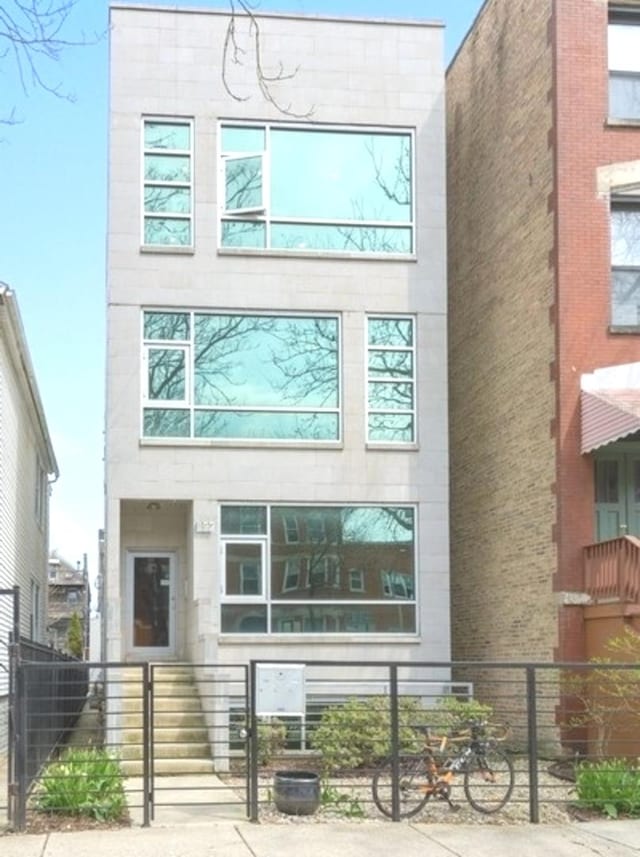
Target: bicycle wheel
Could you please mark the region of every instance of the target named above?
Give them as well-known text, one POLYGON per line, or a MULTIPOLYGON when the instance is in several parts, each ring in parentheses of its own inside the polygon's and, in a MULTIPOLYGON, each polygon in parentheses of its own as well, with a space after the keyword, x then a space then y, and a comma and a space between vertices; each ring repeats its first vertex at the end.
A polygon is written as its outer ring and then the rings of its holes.
POLYGON ((464 790, 467 800, 473 808, 480 812, 489 814, 498 811, 508 802, 514 787, 514 771, 511 759, 501 750, 488 748, 482 752, 476 753, 468 763, 464 775, 464 790))
MULTIPOLYGON (((431 794, 426 788, 432 780, 426 769, 424 758, 417 756, 400 757, 398 761, 399 803, 400 818, 406 818, 414 816, 423 808, 431 794)), ((384 764, 374 775, 372 782, 372 793, 375 804, 383 815, 392 817, 392 795, 393 781, 391 760, 387 760, 384 764)))

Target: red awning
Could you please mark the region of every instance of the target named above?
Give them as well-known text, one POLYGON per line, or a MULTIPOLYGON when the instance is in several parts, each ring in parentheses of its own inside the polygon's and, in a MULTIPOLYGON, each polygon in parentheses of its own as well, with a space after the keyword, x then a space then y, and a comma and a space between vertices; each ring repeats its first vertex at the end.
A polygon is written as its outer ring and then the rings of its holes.
POLYGON ((626 389, 604 389, 581 391, 582 453, 587 453, 634 433, 640 431, 640 388, 628 388, 626 389))

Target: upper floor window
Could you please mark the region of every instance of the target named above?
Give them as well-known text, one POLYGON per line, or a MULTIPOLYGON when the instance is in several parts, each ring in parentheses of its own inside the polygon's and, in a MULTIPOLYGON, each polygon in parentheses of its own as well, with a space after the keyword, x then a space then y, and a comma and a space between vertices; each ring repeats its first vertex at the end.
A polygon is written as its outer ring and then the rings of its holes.
POLYGON ((413 135, 409 130, 399 131, 323 128, 319 126, 248 125, 225 123, 221 125, 220 214, 220 247, 229 248, 380 254, 410 254, 414 252, 414 196, 413 135))
POLYGON ((608 31, 609 100, 609 117, 621 119, 640 119, 640 15, 634 12, 614 9, 610 12, 608 31))
POLYGON ((144 333, 143 360, 144 366, 143 437, 158 437, 293 441, 336 441, 340 436, 339 323, 336 316, 309 316, 147 311, 143 315, 144 333))
POLYGON ((415 348, 414 319, 410 317, 372 317, 368 317, 368 441, 373 442, 412 443, 416 440, 415 421, 415 348))
POLYGON ((142 241, 144 245, 159 246, 180 246, 189 247, 193 245, 193 187, 192 122, 183 120, 145 119, 143 123, 143 206, 144 216, 142 241))
POLYGON ((614 202, 611 211, 611 249, 612 271, 611 321, 614 326, 640 327, 640 199, 627 202, 614 202))

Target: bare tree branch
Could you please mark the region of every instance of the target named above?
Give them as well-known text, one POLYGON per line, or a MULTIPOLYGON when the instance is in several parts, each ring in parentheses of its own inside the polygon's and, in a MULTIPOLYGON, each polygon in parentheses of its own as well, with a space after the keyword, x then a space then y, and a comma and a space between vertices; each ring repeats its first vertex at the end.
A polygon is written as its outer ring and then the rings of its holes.
MULTIPOLYGON (((69 17, 80 0, 0 0, 0 63, 4 61, 12 63, 25 96, 33 89, 41 89, 59 98, 69 101, 75 101, 73 94, 65 91, 60 81, 52 81, 48 74, 50 64, 59 62, 62 54, 67 48, 97 43, 98 37, 89 40, 83 33, 78 39, 65 36, 69 17)), ((0 124, 15 124, 19 121, 13 106, 8 116, 0 117, 0 124)))
POLYGON ((224 41, 222 63, 222 82, 227 93, 235 100, 241 102, 249 100, 250 95, 240 95, 229 81, 229 70, 232 65, 244 66, 249 61, 253 63, 258 88, 264 99, 275 107, 280 113, 296 118, 309 119, 313 113, 313 107, 304 112, 296 112, 290 103, 284 104, 279 100, 272 88, 274 84, 293 79, 299 70, 299 65, 292 71, 286 72, 280 61, 277 70, 274 74, 267 74, 264 67, 261 28, 254 11, 256 7, 252 5, 246 0, 229 0, 231 14, 224 41), (253 49, 253 57, 247 60, 247 51, 240 45, 237 24, 240 17, 246 17, 248 24, 248 37, 253 49))

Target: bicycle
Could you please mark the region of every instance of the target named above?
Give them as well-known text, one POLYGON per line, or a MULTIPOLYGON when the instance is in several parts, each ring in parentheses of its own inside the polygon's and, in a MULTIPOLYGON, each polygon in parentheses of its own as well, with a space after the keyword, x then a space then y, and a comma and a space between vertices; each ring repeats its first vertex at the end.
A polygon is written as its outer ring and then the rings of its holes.
MULTIPOLYGON (((451 799, 452 782, 457 775, 463 775, 463 788, 466 799, 475 810, 487 814, 499 811, 510 799, 514 786, 514 768, 510 757, 496 745, 506 738, 508 729, 479 720, 471 720, 466 724, 466 728, 452 734, 434 735, 427 726, 423 751, 417 755, 401 755, 398 760, 399 818, 412 817, 419 813, 430 798, 443 799, 453 809, 460 809, 451 799)), ((384 816, 393 817, 393 760, 389 759, 373 776, 372 785, 373 801, 384 816)))

